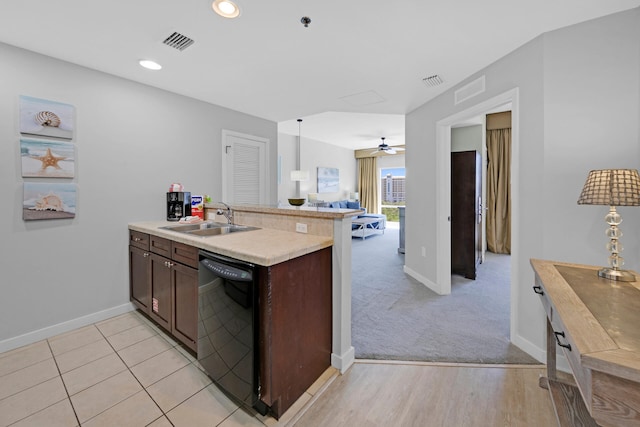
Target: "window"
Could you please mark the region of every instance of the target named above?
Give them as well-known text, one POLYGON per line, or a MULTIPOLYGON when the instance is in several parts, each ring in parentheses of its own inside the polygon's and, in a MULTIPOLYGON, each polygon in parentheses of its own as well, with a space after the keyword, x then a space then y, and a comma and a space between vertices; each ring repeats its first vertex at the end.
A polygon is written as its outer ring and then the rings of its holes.
POLYGON ((382 168, 380 177, 381 181, 380 190, 381 210, 387 217, 387 221, 394 222, 398 222, 399 218, 399 214, 397 206, 405 206, 405 168, 382 168))

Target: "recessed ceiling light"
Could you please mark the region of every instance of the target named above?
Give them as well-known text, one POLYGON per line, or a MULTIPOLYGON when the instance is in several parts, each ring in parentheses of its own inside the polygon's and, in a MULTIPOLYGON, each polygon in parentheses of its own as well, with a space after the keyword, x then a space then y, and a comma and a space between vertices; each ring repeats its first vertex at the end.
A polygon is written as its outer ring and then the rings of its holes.
POLYGON ((141 60, 140 59, 139 64, 143 67, 150 70, 159 70, 163 67, 161 65, 151 60, 141 60))
POLYGON ((212 4, 213 10, 219 15, 226 18, 235 18, 240 15, 240 10, 236 4, 229 0, 214 0, 212 4))

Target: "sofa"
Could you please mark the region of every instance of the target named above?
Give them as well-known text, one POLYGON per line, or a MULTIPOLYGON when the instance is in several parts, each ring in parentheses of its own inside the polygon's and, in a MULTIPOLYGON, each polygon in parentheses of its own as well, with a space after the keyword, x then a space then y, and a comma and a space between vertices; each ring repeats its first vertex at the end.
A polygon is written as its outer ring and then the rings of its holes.
MULTIPOLYGON (((378 218, 380 222, 375 222, 367 225, 367 228, 382 230, 386 229, 386 215, 380 214, 368 214, 365 208, 360 206, 360 201, 355 201, 341 200, 339 201, 329 202, 329 207, 333 208, 348 209, 359 209, 365 211, 356 217, 361 218, 378 218)), ((356 224, 352 225, 352 231, 358 228, 356 224)))

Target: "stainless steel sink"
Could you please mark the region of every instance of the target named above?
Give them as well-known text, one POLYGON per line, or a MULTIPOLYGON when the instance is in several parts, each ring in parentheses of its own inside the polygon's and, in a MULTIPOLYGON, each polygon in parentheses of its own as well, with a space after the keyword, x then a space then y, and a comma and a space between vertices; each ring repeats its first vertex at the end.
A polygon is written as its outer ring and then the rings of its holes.
POLYGON ((259 228, 253 227, 233 225, 229 225, 231 226, 226 226, 214 228, 209 228, 191 231, 187 232, 188 234, 202 236, 211 236, 236 232, 245 231, 255 230, 259 228))
POLYGON ((250 226, 236 225, 208 221, 197 224, 179 224, 160 227, 162 229, 193 235, 204 237, 231 233, 236 232, 256 230, 260 228, 250 226))

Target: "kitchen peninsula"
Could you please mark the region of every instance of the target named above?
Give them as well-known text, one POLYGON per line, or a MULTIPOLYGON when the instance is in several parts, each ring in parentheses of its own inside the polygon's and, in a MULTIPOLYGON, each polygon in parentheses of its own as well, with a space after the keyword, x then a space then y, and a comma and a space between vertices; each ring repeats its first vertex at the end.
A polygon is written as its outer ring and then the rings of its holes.
MULTIPOLYGON (((361 211, 318 208, 285 208, 254 206, 234 206, 232 212, 234 225, 258 227, 254 230, 204 237, 173 231, 163 227, 179 224, 166 221, 149 221, 129 224, 130 238, 131 291, 133 303, 200 356, 203 351, 200 344, 203 325, 197 316, 198 292, 202 296, 202 279, 198 290, 198 254, 200 250, 254 264, 260 268, 256 293, 262 302, 257 304, 259 315, 259 345, 260 399, 276 417, 283 413, 330 364, 344 372, 353 361, 353 349, 350 344, 350 305, 350 271, 351 217, 361 211), (166 302, 159 303, 150 285, 156 281, 160 282, 166 302)), ((226 223, 226 218, 216 215, 218 205, 206 205, 206 219, 226 223)))

